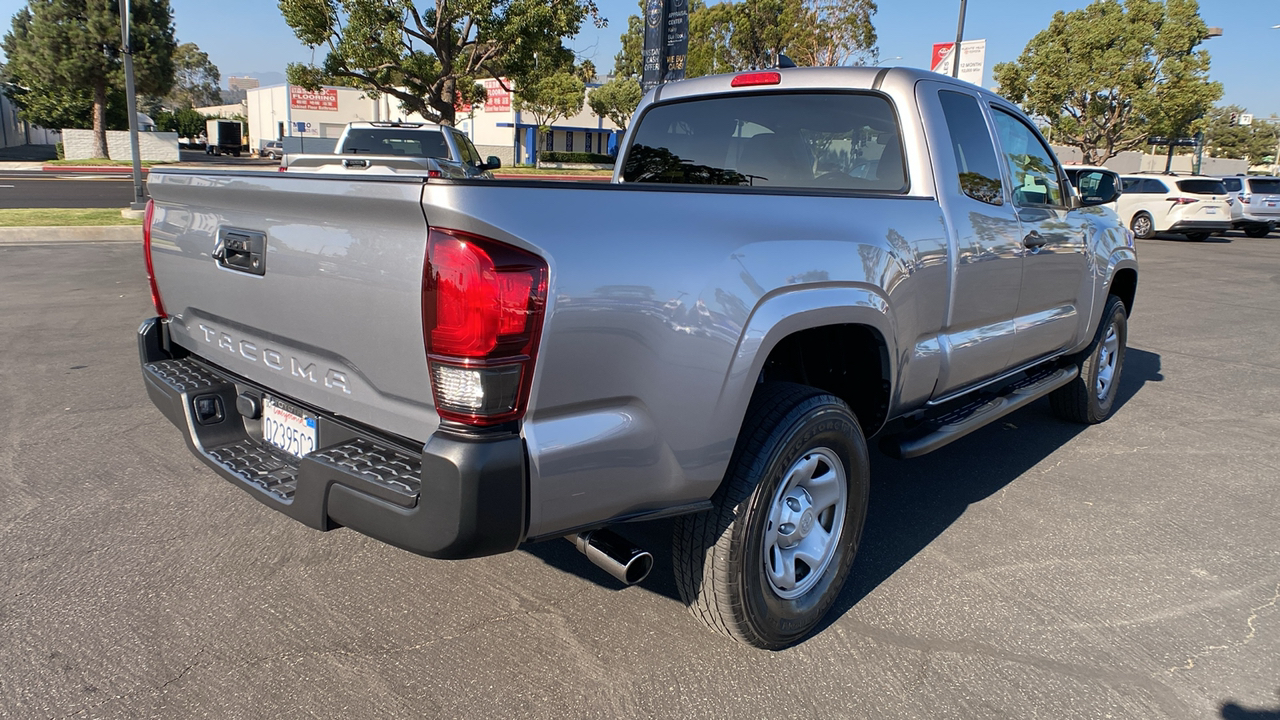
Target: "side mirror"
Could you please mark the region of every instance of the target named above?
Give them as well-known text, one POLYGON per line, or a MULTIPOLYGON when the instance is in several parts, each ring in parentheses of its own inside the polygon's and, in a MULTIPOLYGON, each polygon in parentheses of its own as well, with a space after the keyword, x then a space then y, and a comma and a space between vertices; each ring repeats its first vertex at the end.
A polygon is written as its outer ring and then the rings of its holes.
POLYGON ((1086 171, 1079 173, 1076 183, 1080 197, 1080 206, 1084 207, 1100 205, 1115 201, 1120 195, 1120 186, 1117 174, 1107 171, 1086 171))
POLYGON ((480 166, 480 169, 484 171, 502 168, 501 160, 498 156, 488 156, 485 163, 480 166))

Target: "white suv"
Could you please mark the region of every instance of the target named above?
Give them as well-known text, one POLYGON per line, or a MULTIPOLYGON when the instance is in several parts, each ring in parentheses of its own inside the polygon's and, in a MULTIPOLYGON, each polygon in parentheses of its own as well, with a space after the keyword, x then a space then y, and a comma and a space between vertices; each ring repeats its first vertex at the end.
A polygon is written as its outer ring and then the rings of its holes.
POLYGON ((1122 193, 1117 202, 1117 211, 1121 220, 1127 224, 1139 238, 1150 238, 1159 232, 1183 233, 1191 240, 1202 241, 1214 233, 1229 230, 1231 226, 1231 199, 1221 178, 1193 175, 1157 174, 1139 173, 1121 176, 1122 193))
POLYGON ((1266 176, 1231 176, 1222 178, 1226 188, 1235 201, 1232 206, 1231 218, 1233 227, 1243 230, 1249 237, 1261 238, 1273 231, 1280 220, 1280 177, 1266 176))

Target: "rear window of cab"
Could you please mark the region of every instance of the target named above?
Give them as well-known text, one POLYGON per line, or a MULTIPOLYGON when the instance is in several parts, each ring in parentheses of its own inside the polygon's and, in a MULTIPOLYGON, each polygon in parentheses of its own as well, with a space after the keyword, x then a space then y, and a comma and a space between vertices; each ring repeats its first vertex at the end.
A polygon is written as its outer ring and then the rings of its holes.
POLYGON ((853 93, 774 92, 758 94, 739 94, 674 102, 650 107, 640 119, 623 166, 623 182, 693 184, 753 187, 905 192, 907 184, 899 126, 890 102, 881 95, 853 93))

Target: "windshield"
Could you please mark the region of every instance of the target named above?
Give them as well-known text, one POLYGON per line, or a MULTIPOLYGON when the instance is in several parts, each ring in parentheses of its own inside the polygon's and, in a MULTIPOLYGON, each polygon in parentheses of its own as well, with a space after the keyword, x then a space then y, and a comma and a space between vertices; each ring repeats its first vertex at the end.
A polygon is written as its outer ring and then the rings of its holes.
POLYGON ((1272 178, 1267 178, 1263 179, 1250 179, 1249 184, 1251 192, 1261 194, 1280 194, 1280 179, 1272 178))
POLYGON ((1176 182, 1179 190, 1185 193, 1203 195, 1223 195, 1227 193, 1225 185, 1222 180, 1198 179, 1189 179, 1176 182))
POLYGON ((348 132, 342 147, 342 153, 349 153, 387 155, 398 155, 449 159, 449 150, 442 132, 435 130, 405 129, 399 128, 352 128, 348 132))
POLYGON ((907 185, 897 121, 889 101, 877 95, 848 93, 776 93, 736 95, 671 103, 652 107, 642 116, 624 163, 623 178, 625 182, 642 182, 863 190, 903 192, 907 185))

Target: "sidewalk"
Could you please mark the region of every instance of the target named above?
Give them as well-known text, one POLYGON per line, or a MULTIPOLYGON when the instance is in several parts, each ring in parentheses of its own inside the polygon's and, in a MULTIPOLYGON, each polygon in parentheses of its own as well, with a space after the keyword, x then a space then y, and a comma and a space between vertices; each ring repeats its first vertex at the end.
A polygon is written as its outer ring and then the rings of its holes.
POLYGON ((58 244, 121 242, 142 242, 142 229, 141 225, 123 226, 51 226, 0 227, 0 245, 58 244))

